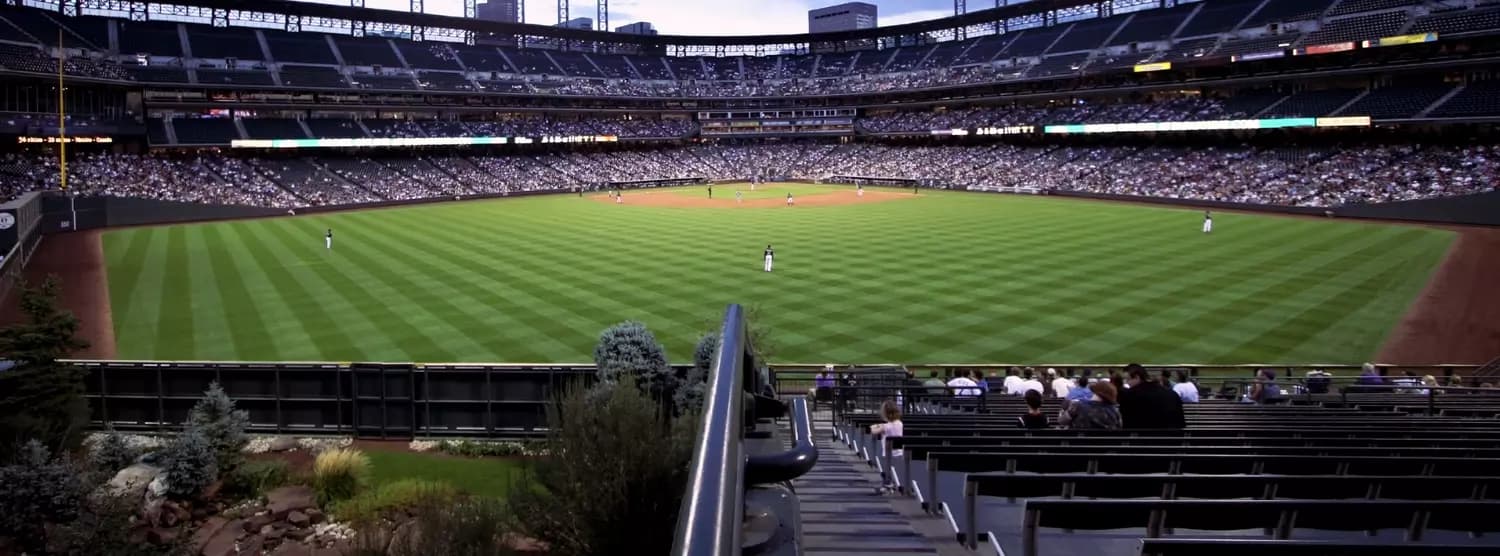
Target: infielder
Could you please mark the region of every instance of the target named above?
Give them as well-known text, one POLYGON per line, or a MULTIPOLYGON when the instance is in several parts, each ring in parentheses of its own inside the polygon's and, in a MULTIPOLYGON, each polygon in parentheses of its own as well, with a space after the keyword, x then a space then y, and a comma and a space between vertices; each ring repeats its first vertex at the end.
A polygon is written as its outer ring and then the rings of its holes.
POLYGON ((1204 214, 1204 220, 1202 230, 1205 234, 1211 233, 1213 224, 1211 212, 1206 210, 1204 214))
POLYGON ((773 265, 774 251, 769 243, 764 251, 764 272, 772 272, 773 265))
POLYGON ((710 184, 707 188, 708 198, 711 199, 713 198, 713 189, 711 185, 710 184))
POLYGON ((325 249, 331 250, 331 246, 333 237, 333 234, 331 228, 327 230, 325 236, 325 249))
POLYGON ((617 191, 615 193, 616 204, 620 204, 623 202, 621 192, 617 191))
POLYGON ((864 191, 862 187, 862 184, 858 184, 860 185, 857 185, 857 197, 861 198, 863 197, 864 191))
POLYGON ((794 204, 794 200, 793 195, 789 192, 787 195, 786 201, 786 205, 789 206, 793 206, 794 204))
POLYGON ((735 194, 736 202, 740 204, 742 204, 742 191, 737 190, 735 194))

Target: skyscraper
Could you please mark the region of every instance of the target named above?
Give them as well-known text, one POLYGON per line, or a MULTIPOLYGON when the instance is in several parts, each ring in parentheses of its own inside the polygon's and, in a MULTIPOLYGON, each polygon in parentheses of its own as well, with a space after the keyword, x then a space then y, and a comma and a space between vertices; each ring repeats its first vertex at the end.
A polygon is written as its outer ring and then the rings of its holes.
POLYGON ((874 5, 862 2, 850 2, 808 11, 808 29, 810 33, 815 33, 877 28, 878 20, 878 8, 874 5))
POLYGON ((572 29, 589 30, 593 29, 593 19, 585 17, 577 17, 561 23, 555 24, 554 27, 560 27, 572 29))
POLYGON ((618 33, 642 35, 657 35, 658 33, 652 24, 648 22, 637 22, 615 28, 614 31, 618 33))
POLYGON ((476 18, 482 20, 495 22, 512 23, 520 23, 520 3, 524 0, 489 0, 485 3, 477 4, 475 8, 476 18))

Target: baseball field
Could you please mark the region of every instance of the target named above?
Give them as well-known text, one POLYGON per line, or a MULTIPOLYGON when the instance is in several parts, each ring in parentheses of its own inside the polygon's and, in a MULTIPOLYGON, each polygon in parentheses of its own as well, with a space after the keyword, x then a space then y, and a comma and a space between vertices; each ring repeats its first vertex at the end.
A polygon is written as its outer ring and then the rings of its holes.
POLYGON ((784 184, 716 185, 712 201, 703 187, 625 192, 620 203, 606 196, 548 196, 109 231, 103 236, 110 310, 119 358, 256 360, 584 362, 602 328, 622 320, 641 320, 654 330, 675 362, 688 361, 695 340, 716 322, 727 302, 753 305, 774 336, 776 360, 784 362, 1198 362, 1202 363, 1359 362, 1372 358, 1437 266, 1455 234, 1445 230, 1322 219, 1215 213, 1213 234, 1201 233, 1202 211, 1039 197, 872 189, 859 196, 849 187, 784 184), (769 243, 776 252, 774 272, 762 272, 761 254, 769 243), (326 229, 333 229, 333 248, 324 248, 326 229))

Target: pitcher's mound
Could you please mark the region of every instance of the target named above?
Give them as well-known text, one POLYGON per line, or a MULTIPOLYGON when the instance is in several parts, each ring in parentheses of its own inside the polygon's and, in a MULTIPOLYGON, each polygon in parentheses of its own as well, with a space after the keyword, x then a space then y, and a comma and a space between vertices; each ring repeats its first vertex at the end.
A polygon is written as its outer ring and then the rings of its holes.
MULTIPOLYGON (((912 198, 913 194, 866 190, 861 198, 854 190, 841 190, 794 196, 795 205, 788 207, 784 197, 776 198, 745 199, 739 202, 734 199, 732 190, 710 199, 700 191, 697 196, 682 191, 662 190, 640 190, 623 192, 623 205, 659 207, 698 208, 789 208, 812 206, 834 206, 886 202, 912 198)), ((607 193, 589 196, 595 201, 615 204, 613 196, 607 193)))

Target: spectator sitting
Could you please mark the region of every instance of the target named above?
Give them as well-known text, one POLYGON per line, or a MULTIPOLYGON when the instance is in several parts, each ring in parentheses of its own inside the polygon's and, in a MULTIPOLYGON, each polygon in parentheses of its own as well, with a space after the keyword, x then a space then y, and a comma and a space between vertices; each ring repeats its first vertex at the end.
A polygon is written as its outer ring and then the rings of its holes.
POLYGON ((815 400, 820 401, 830 401, 832 398, 833 389, 835 385, 835 380, 832 365, 827 365, 824 370, 816 375, 815 380, 815 400))
POLYGON ((946 388, 946 384, 939 376, 938 371, 932 371, 929 378, 923 382, 923 386, 927 387, 928 395, 941 396, 947 392, 946 388))
POLYGON ((1072 402, 1087 401, 1092 395, 1090 389, 1091 383, 1086 373, 1076 378, 1075 383, 1070 389, 1066 398, 1067 402, 1072 402))
POLYGON ((1441 393, 1441 391, 1435 389, 1439 385, 1437 379, 1432 375, 1426 375, 1422 377, 1421 382, 1424 388, 1417 391, 1418 394, 1427 395, 1430 393, 1441 393))
POLYGON ((1017 369, 1013 367, 1007 370, 1007 375, 1002 383, 1005 395, 1017 395, 1021 394, 1016 389, 1022 380, 1017 369))
POLYGON ((1045 429, 1049 427, 1048 419, 1042 411, 1042 396, 1040 392, 1036 391, 1027 391, 1024 397, 1025 402, 1028 408, 1028 412, 1019 418, 1019 427, 1027 429, 1045 429))
POLYGON ((1088 386, 1091 396, 1089 400, 1072 403, 1060 417, 1060 423, 1076 430, 1119 430, 1122 426, 1121 414, 1116 404, 1117 390, 1111 382, 1101 381, 1088 386))
POLYGON ((1018 395, 1023 395, 1027 392, 1036 392, 1040 394, 1044 388, 1042 383, 1033 374, 1032 370, 1026 370, 1024 380, 1018 385, 1018 395))
POLYGON ((1183 371, 1178 373, 1178 381, 1172 388, 1177 394, 1183 403, 1200 403, 1198 386, 1190 380, 1188 373, 1183 371))
POLYGON ((1152 379, 1148 371, 1138 364, 1129 364, 1127 368, 1127 380, 1130 387, 1119 395, 1119 408, 1123 421, 1124 428, 1135 429, 1176 429, 1185 427, 1185 418, 1182 406, 1183 400, 1175 393, 1162 387, 1158 381, 1152 379))
POLYGON ((976 397, 983 395, 977 383, 969 377, 970 371, 966 369, 960 369, 956 377, 948 382, 947 385, 955 396, 976 397))
POLYGON ((1072 381, 1068 378, 1058 376, 1055 368, 1050 368, 1046 371, 1051 379, 1051 386, 1054 397, 1068 399, 1072 385, 1072 381))
MULTIPOLYGON (((903 436, 903 428, 902 417, 899 405, 895 401, 888 400, 882 403, 881 413, 885 422, 869 426, 870 434, 879 439, 884 453, 886 444, 883 439, 892 438, 899 438, 903 436)), ((888 470, 884 473, 885 477, 883 485, 877 488, 877 493, 884 493, 894 491, 896 487, 894 476, 888 470)), ((896 449, 885 455, 889 457, 899 457, 903 455, 901 449, 896 449)))
POLYGON ((1278 403, 1282 398, 1282 394, 1279 387, 1275 382, 1275 371, 1268 369, 1262 369, 1258 374, 1255 383, 1251 384, 1251 389, 1249 395, 1249 401, 1259 404, 1265 404, 1278 403))

